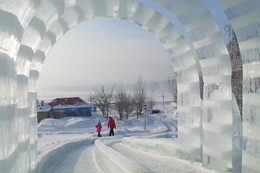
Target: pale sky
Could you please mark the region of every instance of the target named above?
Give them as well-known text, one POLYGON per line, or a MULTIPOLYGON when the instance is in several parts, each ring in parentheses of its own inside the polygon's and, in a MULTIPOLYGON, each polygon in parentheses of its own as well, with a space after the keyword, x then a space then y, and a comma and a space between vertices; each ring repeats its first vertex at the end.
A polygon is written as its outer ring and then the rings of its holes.
POLYGON ((145 81, 158 80, 173 76, 173 69, 170 60, 170 58, 160 42, 154 38, 154 36, 137 25, 132 23, 117 19, 96 19, 81 23, 65 34, 55 45, 46 59, 40 74, 38 94, 39 98, 48 97, 54 95, 64 95, 65 97, 74 93, 81 94, 86 90, 88 86, 93 86, 99 84, 134 84, 141 74, 145 81))

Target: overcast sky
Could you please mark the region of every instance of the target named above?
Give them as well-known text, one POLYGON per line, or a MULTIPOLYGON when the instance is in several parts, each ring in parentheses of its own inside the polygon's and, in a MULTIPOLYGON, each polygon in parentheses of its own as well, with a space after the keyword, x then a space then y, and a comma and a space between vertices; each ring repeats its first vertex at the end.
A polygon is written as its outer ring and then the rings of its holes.
POLYGON ((63 38, 57 42, 46 59, 40 74, 38 96, 43 97, 54 94, 69 94, 69 91, 73 93, 82 92, 87 86, 91 86, 99 84, 131 84, 135 82, 140 75, 147 81, 162 79, 173 76, 173 69, 170 62, 170 58, 158 40, 151 34, 135 24, 116 19, 95 19, 83 23, 77 26, 65 34, 63 38))
MULTIPOLYGON (((57 97, 77 96, 84 95, 87 89, 99 84, 105 84, 109 85, 116 84, 133 84, 141 74, 143 78, 146 82, 163 79, 173 76, 173 69, 168 55, 159 41, 155 39, 153 35, 146 31, 136 24, 117 19, 96 19, 81 23, 66 33, 54 46, 47 57, 42 68, 39 80, 38 95, 39 99, 43 99, 57 97)), ((220 14, 216 5, 216 0, 204 0, 207 6, 211 6, 212 11, 216 14, 217 21, 221 22, 223 17, 220 14)), ((164 15, 169 16, 165 11, 159 9, 164 15)), ((148 1, 148 5, 154 6, 155 4, 148 1)), ((176 19, 170 18, 174 23, 176 19)))

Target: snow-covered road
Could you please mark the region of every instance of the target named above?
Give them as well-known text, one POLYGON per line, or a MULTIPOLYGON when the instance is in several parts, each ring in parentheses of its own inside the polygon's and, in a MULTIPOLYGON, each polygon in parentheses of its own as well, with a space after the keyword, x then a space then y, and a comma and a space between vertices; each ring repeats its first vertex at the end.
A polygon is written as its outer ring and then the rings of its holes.
POLYGON ((89 145, 81 147, 77 149, 72 150, 70 153, 63 158, 60 158, 60 161, 58 162, 50 168, 47 172, 48 173, 101 173, 103 172, 99 170, 95 163, 94 155, 93 150, 94 146, 93 144, 89 144, 89 145))

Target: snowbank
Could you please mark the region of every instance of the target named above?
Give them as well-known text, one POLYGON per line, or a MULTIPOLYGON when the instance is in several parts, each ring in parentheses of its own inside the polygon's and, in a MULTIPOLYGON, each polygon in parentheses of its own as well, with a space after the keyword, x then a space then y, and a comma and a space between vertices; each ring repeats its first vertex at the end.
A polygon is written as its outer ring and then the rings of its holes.
POLYGON ((96 159, 96 163, 100 166, 101 169, 107 173, 121 172, 128 173, 149 173, 149 171, 144 168, 137 163, 118 152, 113 149, 110 147, 106 146, 103 142, 107 140, 111 140, 115 141, 116 139, 121 140, 122 136, 117 136, 119 137, 114 137, 99 139, 95 141, 95 147, 94 151, 96 159))
POLYGON ((176 157, 182 159, 191 160, 195 160, 200 161, 200 158, 197 158, 201 150, 193 149, 192 148, 188 150, 177 144, 176 141, 170 140, 172 139, 154 138, 126 137, 122 139, 123 144, 124 144, 132 148, 142 151, 160 155, 165 156, 176 157))

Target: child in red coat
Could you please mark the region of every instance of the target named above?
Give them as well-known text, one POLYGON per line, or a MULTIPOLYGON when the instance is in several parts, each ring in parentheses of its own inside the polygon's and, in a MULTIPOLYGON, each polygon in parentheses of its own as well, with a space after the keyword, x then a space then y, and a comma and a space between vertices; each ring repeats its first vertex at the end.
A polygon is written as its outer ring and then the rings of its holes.
POLYGON ((110 128, 109 135, 110 137, 111 135, 114 136, 114 132, 113 129, 117 127, 116 126, 114 119, 110 116, 108 122, 108 128, 110 128))
POLYGON ((102 126, 100 122, 100 120, 96 126, 95 125, 96 129, 96 132, 98 132, 98 137, 101 137, 101 133, 100 135, 102 127, 102 126))

